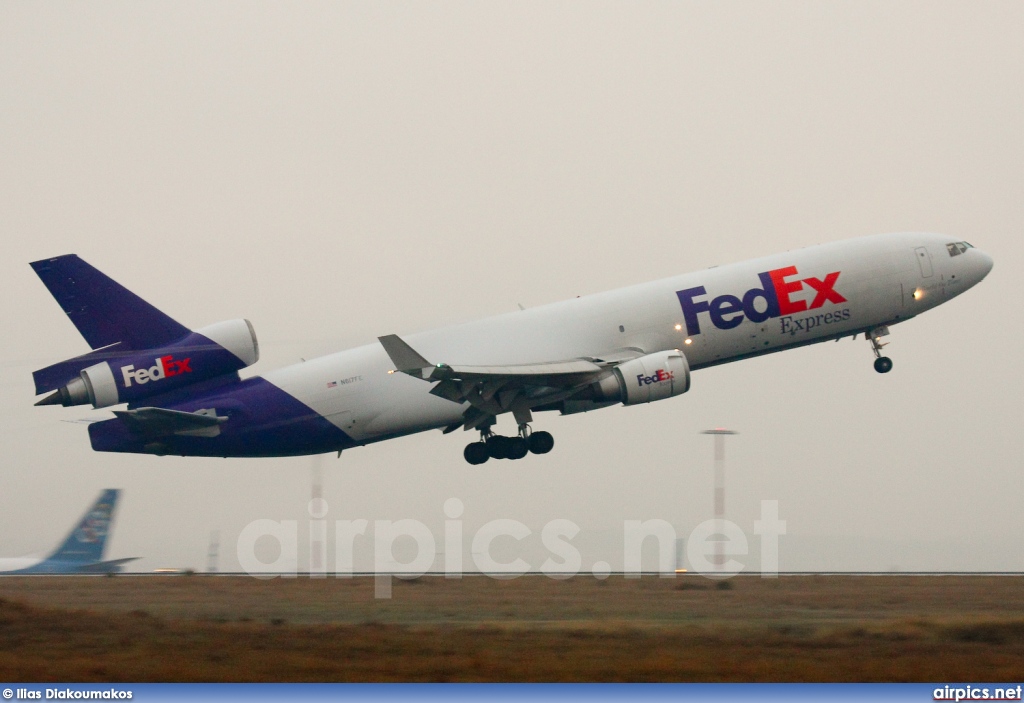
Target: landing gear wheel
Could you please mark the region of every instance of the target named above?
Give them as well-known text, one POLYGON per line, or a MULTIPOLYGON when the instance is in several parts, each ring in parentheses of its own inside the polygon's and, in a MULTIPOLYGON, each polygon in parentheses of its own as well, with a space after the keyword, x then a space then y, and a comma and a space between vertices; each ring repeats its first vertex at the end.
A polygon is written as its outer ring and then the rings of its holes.
POLYGON ((508 451, 510 438, 499 435, 491 435, 486 440, 486 447, 490 457, 496 459, 503 459, 508 458, 508 451))
POLYGON ((472 465, 477 465, 485 463, 489 459, 489 455, 487 445, 483 442, 474 442, 466 446, 464 450, 464 457, 467 462, 472 465))
POLYGON ((892 360, 882 355, 882 349, 888 344, 881 341, 881 337, 887 336, 889 331, 887 326, 881 326, 870 331, 865 334, 865 338, 869 341, 876 359, 874 363, 874 369, 879 373, 887 373, 892 369, 893 365, 892 360))
POLYGON ((506 453, 506 457, 511 460, 516 460, 524 458, 528 452, 528 446, 527 441, 521 437, 508 438, 506 453))
POLYGON ((552 435, 544 430, 530 434, 526 441, 527 442, 529 451, 535 454, 544 454, 550 452, 554 444, 554 440, 552 435))

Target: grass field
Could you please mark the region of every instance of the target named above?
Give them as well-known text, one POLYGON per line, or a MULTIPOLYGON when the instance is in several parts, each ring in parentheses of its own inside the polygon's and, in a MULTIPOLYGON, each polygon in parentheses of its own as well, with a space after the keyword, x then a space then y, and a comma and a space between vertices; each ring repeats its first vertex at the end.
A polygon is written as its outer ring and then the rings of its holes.
POLYGON ((1024 678, 1024 578, 1015 576, 786 576, 773 580, 744 575, 729 580, 727 589, 699 576, 553 580, 539 575, 503 581, 477 576, 456 580, 428 576, 412 581, 395 580, 392 599, 375 599, 373 578, 259 580, 248 577, 124 576, 116 577, 8 577, 0 579, 0 679, 11 681, 943 681, 1019 681, 1024 678))

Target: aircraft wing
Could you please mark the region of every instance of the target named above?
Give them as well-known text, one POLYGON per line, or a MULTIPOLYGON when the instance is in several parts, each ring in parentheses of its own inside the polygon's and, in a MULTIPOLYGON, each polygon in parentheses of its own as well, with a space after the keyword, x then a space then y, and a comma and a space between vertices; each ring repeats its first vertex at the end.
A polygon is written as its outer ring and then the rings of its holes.
POLYGON ((217 416, 215 409, 204 409, 193 412, 185 412, 153 407, 144 407, 131 410, 112 412, 127 425, 131 431, 150 437, 174 435, 213 437, 220 433, 220 425, 229 419, 225 416, 217 416))
POLYGON ((437 384, 429 393, 459 403, 471 403, 461 422, 447 427, 444 432, 450 432, 462 424, 466 430, 491 423, 496 415, 512 410, 520 422, 529 416, 530 408, 562 400, 599 379, 610 367, 643 354, 642 350, 629 348, 618 350, 602 358, 591 357, 529 364, 487 366, 432 364, 422 357, 396 334, 378 338, 398 371, 437 384))

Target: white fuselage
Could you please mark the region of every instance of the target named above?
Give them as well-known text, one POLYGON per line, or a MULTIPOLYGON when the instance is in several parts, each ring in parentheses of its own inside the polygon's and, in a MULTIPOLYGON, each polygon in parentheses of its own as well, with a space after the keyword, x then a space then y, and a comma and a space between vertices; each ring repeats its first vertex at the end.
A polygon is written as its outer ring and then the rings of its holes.
MULTIPOLYGON (((904 321, 951 299, 979 282, 991 269, 992 260, 973 247, 953 257, 947 249, 954 239, 937 234, 901 233, 871 236, 810 247, 748 261, 727 265, 404 337, 410 346, 431 362, 453 365, 510 365, 612 355, 618 350, 648 353, 674 349, 682 350, 692 370, 859 333, 904 321), (784 301, 778 314, 756 322, 770 313, 768 296, 759 294, 767 272, 775 272, 784 301), (749 292, 753 312, 740 310, 736 303, 749 292), (690 319, 680 291, 689 291, 690 319), (692 293, 702 286, 705 294, 692 293)), ((467 406, 429 394, 432 384, 394 371, 394 364, 379 342, 289 366, 266 375, 264 379, 307 405, 360 444, 457 423, 467 406)))
POLYGON ((40 564, 44 561, 44 557, 13 557, 9 558, 0 558, 0 573, 13 572, 31 568, 40 564))

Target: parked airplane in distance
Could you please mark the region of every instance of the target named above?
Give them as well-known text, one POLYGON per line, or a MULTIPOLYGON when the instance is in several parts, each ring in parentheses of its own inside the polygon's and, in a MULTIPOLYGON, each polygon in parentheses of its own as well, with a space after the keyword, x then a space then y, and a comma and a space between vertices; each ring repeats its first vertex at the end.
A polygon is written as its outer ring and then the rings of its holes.
POLYGON ((121 571, 123 564, 137 559, 137 557, 103 561, 103 553, 112 525, 114 512, 120 491, 116 489, 108 489, 103 491, 56 551, 44 558, 0 558, 0 573, 11 574, 82 574, 115 573, 121 571))
POLYGON ((35 404, 111 406, 128 403, 110 419, 89 425, 94 450, 189 456, 293 456, 341 450, 432 429, 480 431, 480 441, 465 446, 464 457, 470 464, 551 451, 552 434, 530 429, 534 411, 577 413, 617 404, 634 405, 677 396, 689 390, 691 371, 796 347, 863 334, 873 350, 877 372, 890 372, 892 361, 880 353, 890 327, 946 302, 981 281, 992 268, 992 258, 966 242, 937 234, 899 233, 864 237, 801 249, 409 336, 384 335, 375 343, 289 366, 260 377, 240 379, 237 371, 258 361, 259 351, 253 327, 246 319, 223 322, 191 331, 72 254, 35 262, 33 268, 94 351, 34 372, 36 394, 51 393, 35 404), (519 431, 506 438, 493 432, 498 416, 511 413, 519 431))

